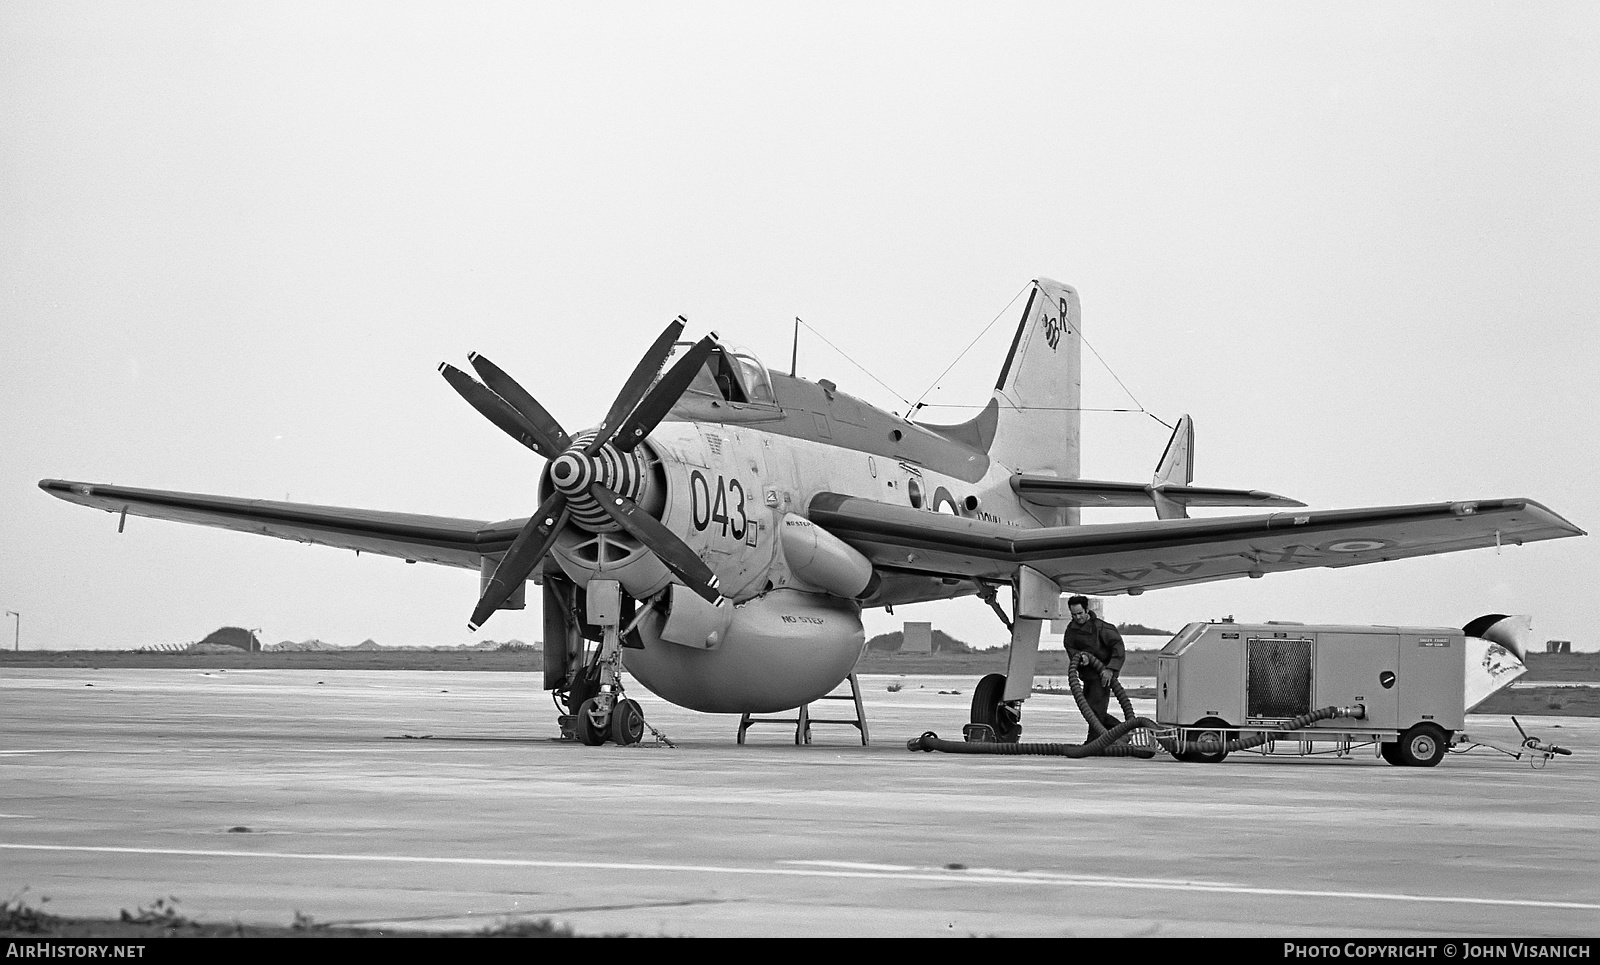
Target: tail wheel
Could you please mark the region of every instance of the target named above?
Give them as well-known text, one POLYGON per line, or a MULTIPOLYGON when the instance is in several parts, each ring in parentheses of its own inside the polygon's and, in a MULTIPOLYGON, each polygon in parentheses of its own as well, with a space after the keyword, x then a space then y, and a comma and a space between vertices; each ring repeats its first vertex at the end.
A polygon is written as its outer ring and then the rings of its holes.
POLYGON ((1007 679, 1004 674, 994 673, 983 677, 975 688, 971 708, 971 722, 989 726, 994 732, 998 741, 1004 743, 1016 743, 1021 737, 1020 709, 1006 703, 1003 699, 1007 679))
POLYGON ((610 737, 616 744, 625 746, 640 743, 644 730, 644 718, 639 704, 631 699, 623 699, 613 707, 610 728, 610 737))
POLYGON ((580 703, 577 713, 577 730, 580 741, 587 746, 598 746, 604 743, 608 736, 606 727, 597 727, 594 722, 592 713, 598 706, 598 701, 592 697, 580 703))
POLYGON ((1436 766, 1448 750, 1449 736, 1434 724, 1424 723, 1413 726, 1402 735, 1397 745, 1397 755, 1404 766, 1428 767, 1436 766))

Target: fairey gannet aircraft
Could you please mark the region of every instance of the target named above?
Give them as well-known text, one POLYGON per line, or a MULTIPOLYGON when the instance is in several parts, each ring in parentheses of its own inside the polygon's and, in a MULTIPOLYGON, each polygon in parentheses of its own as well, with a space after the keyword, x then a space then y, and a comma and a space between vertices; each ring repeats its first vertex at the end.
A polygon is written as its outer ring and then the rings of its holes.
POLYGON ((51 495, 111 512, 154 517, 479 570, 482 592, 469 624, 477 629, 498 609, 523 607, 527 580, 543 586, 545 686, 567 710, 563 727, 589 744, 637 742, 644 728, 639 706, 620 691, 621 669, 666 700, 703 712, 768 713, 800 706, 829 692, 848 675, 863 650, 862 609, 977 594, 994 605, 996 588, 1012 588, 1010 672, 978 689, 973 719, 1009 728, 1029 691, 1043 620, 1054 617, 1062 591, 1106 595, 1315 567, 1336 567, 1584 534, 1532 499, 1503 499, 1190 519, 1190 506, 1299 507, 1305 504, 1273 494, 1192 486, 1192 422, 1181 420, 1150 484, 1080 479, 1081 326, 1078 295, 1071 287, 1041 278, 1035 282, 992 396, 975 419, 956 425, 917 424, 873 407, 822 381, 779 374, 713 336, 681 344, 682 318, 670 323, 630 375, 602 423, 572 436, 520 385, 482 355, 468 357, 481 381, 447 364, 439 370, 460 395, 503 431, 548 460, 533 516, 497 522, 244 499, 57 480, 39 483, 51 495), (1151 505, 1158 518, 1141 523, 1081 524, 1081 507, 1151 505))

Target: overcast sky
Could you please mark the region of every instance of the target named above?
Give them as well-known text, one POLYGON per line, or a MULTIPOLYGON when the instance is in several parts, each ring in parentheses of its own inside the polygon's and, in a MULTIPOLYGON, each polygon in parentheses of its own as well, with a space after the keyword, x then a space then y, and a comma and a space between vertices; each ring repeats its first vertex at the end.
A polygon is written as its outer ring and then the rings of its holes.
MULTIPOLYGON (((0 21, 0 609, 20 611, 23 648, 118 648, 195 640, 224 623, 262 629, 264 638, 400 645, 468 643, 477 574, 133 517, 119 537, 114 517, 50 498, 36 487, 46 477, 490 519, 530 514, 542 462, 470 410, 434 371, 480 350, 512 373, 570 428, 596 423, 648 342, 677 313, 786 369, 797 314, 888 387, 806 333, 799 373, 903 412, 1001 311, 1006 312, 928 399, 952 407, 986 400, 1029 279, 1047 275, 1079 289, 1087 340, 1085 405, 1148 411, 1085 414, 1085 476, 1148 481, 1172 423, 1185 411, 1197 420, 1196 484, 1274 490, 1323 509, 1526 495, 1594 532, 1600 463, 1595 383, 1600 375, 1600 8, 1591 3, 865 4, 72 3, 7 1, 0 21)), ((1214 617, 1458 626, 1486 611, 1533 614, 1535 635, 1600 648, 1600 544, 1585 538, 1112 598, 1107 615, 1167 628, 1214 617)), ((979 646, 1004 642, 1003 627, 972 599, 866 614, 869 634, 921 619, 979 646)), ((492 619, 484 637, 538 639, 538 605, 492 619)))

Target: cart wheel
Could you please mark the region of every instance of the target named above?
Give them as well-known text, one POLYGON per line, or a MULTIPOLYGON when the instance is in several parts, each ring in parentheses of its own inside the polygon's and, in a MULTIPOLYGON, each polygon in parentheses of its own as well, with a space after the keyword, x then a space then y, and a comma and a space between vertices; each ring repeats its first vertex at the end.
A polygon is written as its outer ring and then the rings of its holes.
POLYGON ((1414 726, 1401 735, 1396 753, 1402 764, 1406 766, 1431 767, 1436 765, 1444 756, 1448 748, 1449 738, 1447 734, 1434 724, 1423 723, 1414 726))
MULTIPOLYGON (((1230 740, 1236 739, 1236 732, 1220 729, 1208 729, 1195 732, 1191 730, 1186 760, 1202 763, 1216 763, 1225 759, 1228 753, 1226 746, 1230 740)), ((1226 726, 1226 722, 1214 717, 1199 720, 1193 728, 1221 728, 1226 726)))

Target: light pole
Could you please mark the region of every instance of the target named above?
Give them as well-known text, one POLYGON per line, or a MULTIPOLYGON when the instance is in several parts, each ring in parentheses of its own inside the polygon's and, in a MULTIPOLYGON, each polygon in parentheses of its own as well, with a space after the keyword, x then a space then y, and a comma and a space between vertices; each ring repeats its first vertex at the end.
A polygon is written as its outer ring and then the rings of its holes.
POLYGON ((14 652, 20 651, 20 613, 16 611, 6 611, 6 614, 15 617, 14 652))

